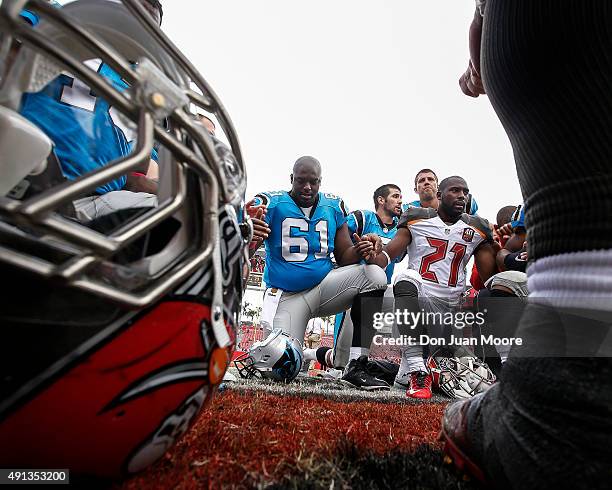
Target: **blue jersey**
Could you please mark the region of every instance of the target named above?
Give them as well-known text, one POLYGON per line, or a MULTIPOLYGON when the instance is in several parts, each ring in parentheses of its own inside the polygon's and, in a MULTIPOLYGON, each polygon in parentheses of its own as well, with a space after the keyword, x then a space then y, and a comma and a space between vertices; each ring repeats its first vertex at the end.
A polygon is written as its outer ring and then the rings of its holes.
MULTIPOLYGON (((466 213, 470 215, 476 215, 478 210, 478 205, 474 197, 470 193, 468 196, 466 208, 466 213)), ((416 200, 402 205, 402 209, 404 212, 410 208, 420 208, 421 204, 419 200, 416 200)))
MULTIPOLYGON (((397 229, 398 218, 393 217, 393 224, 387 227, 381 220, 375 212, 367 210, 357 210, 348 215, 347 222, 349 232, 351 236, 356 233, 360 236, 364 234, 373 233, 378 235, 381 239, 384 246, 395 236, 397 229)), ((389 264, 386 269, 387 283, 390 284, 394 269, 395 263, 400 262, 405 255, 401 255, 389 264)))
MULTIPOLYGON (((41 92, 25 94, 22 99, 21 114, 44 131, 54 143, 54 149, 64 175, 71 180, 104 166, 113 160, 130 155, 130 146, 125 134, 115 123, 111 115, 109 103, 97 96, 82 82, 66 74, 62 74, 53 80, 41 92)), ((98 60, 91 60, 86 63, 106 78, 119 90, 125 90, 128 86, 113 69, 98 60)), ((96 192, 100 194, 122 189, 126 181, 126 177, 122 176, 97 188, 96 192)))
POLYGON ((264 281, 268 286, 294 292, 310 289, 320 283, 333 268, 331 257, 333 251, 336 232, 346 221, 347 213, 342 200, 337 196, 319 192, 317 199, 307 216, 286 191, 261 193, 256 196, 255 205, 265 205, 267 209, 265 220, 272 231, 265 242, 267 260, 264 272, 264 281))
POLYGON ((525 207, 524 203, 519 205, 513 214, 511 218, 511 226, 514 231, 517 228, 526 228, 525 221, 525 207))

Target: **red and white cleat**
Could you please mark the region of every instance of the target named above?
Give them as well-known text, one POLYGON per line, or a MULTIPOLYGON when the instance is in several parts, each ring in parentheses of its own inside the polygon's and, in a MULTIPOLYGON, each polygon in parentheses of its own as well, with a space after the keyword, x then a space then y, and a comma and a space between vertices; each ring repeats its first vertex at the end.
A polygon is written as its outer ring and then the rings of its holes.
POLYGON ((432 397, 432 393, 431 389, 432 383, 432 379, 431 375, 423 371, 415 371, 409 374, 409 385, 406 392, 407 397, 419 399, 428 399, 432 397))

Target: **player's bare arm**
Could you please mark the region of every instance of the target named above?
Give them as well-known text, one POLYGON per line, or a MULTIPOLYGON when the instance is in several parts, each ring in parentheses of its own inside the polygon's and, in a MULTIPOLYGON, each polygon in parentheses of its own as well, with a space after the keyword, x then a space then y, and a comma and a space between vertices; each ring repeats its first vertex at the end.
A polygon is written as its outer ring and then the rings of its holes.
POLYGON ((517 232, 515 231, 506 242, 503 248, 497 252, 496 257, 496 262, 499 270, 503 271, 507 269, 506 264, 506 258, 510 255, 525 249, 526 241, 526 232, 521 230, 517 232))
POLYGON ((265 205, 255 205, 255 199, 253 199, 245 205, 245 213, 251 218, 253 225, 253 237, 249 247, 249 253, 251 257, 254 254, 268 237, 271 231, 267 223, 264 219, 266 215, 267 209, 265 205))
POLYGON ((266 239, 267 239, 271 231, 268 225, 264 220, 264 208, 259 208, 254 216, 251 217, 253 224, 254 230, 253 239, 262 243, 266 239))
POLYGON ((376 257, 370 260, 370 263, 378 265, 382 268, 386 268, 389 263, 404 253, 412 241, 412 237, 408 228, 401 227, 403 228, 399 228, 395 236, 383 249, 376 257))
POLYGON ((516 252, 522 249, 524 245, 526 238, 526 232, 521 230, 522 231, 515 231, 508 240, 504 246, 504 249, 507 249, 510 253, 516 252))
POLYGON ((497 272, 496 253, 494 246, 491 242, 485 242, 479 246, 474 255, 475 263, 479 274, 483 282, 485 282, 497 272))
POLYGON ((347 224, 345 222, 337 231, 335 237, 335 246, 334 253, 337 263, 341 266, 358 263, 363 257, 368 255, 370 251, 374 250, 374 245, 370 239, 363 239, 354 245, 350 237, 347 224))

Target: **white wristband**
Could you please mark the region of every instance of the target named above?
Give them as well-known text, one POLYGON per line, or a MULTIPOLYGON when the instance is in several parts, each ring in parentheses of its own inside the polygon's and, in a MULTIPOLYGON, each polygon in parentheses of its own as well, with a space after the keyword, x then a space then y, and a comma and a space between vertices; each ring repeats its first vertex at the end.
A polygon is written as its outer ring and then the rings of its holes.
POLYGON ((389 265, 391 263, 391 259, 389 255, 386 251, 383 250, 381 253, 384 254, 387 259, 387 263, 383 269, 386 270, 386 269, 389 265))

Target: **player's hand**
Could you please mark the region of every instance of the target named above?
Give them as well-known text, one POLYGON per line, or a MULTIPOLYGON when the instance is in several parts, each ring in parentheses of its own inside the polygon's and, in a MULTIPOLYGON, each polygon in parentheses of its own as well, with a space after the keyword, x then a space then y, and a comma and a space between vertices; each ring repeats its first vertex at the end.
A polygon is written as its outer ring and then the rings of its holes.
POLYGON ((500 241, 503 245, 509 239, 513 232, 512 227, 510 223, 507 223, 498 228, 497 232, 500 238, 500 241))
POLYGON ((461 89, 464 94, 475 98, 482 94, 486 94, 480 74, 478 73, 470 60, 466 72, 461 76, 459 80, 459 84, 461 89))
POLYGON ((523 249, 519 255, 518 258, 518 260, 524 261, 528 261, 528 255, 527 244, 527 240, 525 240, 524 244, 523 249))
POLYGON ((460 77, 459 82, 460 87, 463 93, 471 97, 477 97, 485 92, 481 76, 480 62, 482 31, 483 18, 477 8, 469 30, 469 45, 470 59, 466 72, 460 77))
POLYGON ((252 242, 260 243, 267 239, 271 231, 268 225, 264 220, 264 209, 259 206, 255 213, 251 218, 253 225, 253 238, 252 242))
POLYGON ((263 205, 259 205, 255 206, 254 203, 255 203, 255 199, 253 199, 246 203, 245 208, 245 212, 248 216, 252 218, 256 216, 258 210, 263 210, 261 217, 261 219, 265 218, 267 210, 267 208, 263 205))
POLYGON ((374 245, 372 241, 366 238, 367 235, 362 238, 357 233, 353 233, 353 237, 355 241, 355 245, 354 246, 358 254, 365 260, 373 260, 376 254, 374 252, 374 245))
POLYGON ((366 239, 373 243, 374 249, 375 254, 377 255, 381 253, 383 248, 383 244, 381 238, 377 235, 373 233, 370 233, 363 236, 362 235, 362 240, 366 239))

